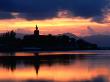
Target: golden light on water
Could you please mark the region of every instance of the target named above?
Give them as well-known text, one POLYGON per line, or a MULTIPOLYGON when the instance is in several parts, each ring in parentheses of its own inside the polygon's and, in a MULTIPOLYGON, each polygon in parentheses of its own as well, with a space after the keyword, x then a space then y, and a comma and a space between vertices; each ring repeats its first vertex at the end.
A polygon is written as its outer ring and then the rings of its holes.
POLYGON ((91 68, 88 67, 90 66, 86 63, 82 63, 78 61, 75 64, 71 65, 59 65, 57 64, 53 66, 49 66, 45 65, 40 66, 40 67, 37 75, 36 72, 36 71, 34 67, 30 66, 25 66, 25 68, 21 67, 21 68, 19 67, 17 68, 13 71, 5 69, 1 67, 0 70, 0 80, 13 80, 11 79, 15 80, 19 81, 19 80, 23 81, 24 80, 41 80, 39 79, 47 80, 62 81, 77 81, 92 80, 94 78, 96 78, 100 76, 105 76, 110 77, 109 73, 109 71, 110 73, 109 68, 103 67, 103 66, 91 68))

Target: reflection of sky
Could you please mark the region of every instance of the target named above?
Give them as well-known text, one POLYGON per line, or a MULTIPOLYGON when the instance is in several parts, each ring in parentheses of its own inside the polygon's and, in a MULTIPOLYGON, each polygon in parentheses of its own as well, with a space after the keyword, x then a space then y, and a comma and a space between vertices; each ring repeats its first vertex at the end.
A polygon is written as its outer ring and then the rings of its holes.
POLYGON ((55 64, 53 64, 50 66, 49 66, 46 64, 41 64, 37 75, 36 72, 36 71, 34 66, 17 66, 17 68, 16 69, 12 71, 8 69, 1 67, 0 68, 0 80, 10 80, 19 81, 34 80, 32 81, 37 80, 44 80, 49 81, 47 80, 52 81, 52 80, 57 81, 77 81, 81 82, 79 81, 98 82, 106 82, 108 81, 104 81, 104 77, 105 78, 109 80, 110 76, 110 72, 109 68, 110 70, 109 64, 110 60, 108 59, 105 60, 103 59, 98 58, 94 60, 95 59, 90 58, 89 59, 75 60, 73 63, 64 65, 59 63, 55 64))
POLYGON ((77 50, 75 51, 65 51, 61 52, 63 51, 53 52, 42 52, 38 54, 41 55, 53 55, 66 54, 95 54, 102 55, 106 55, 110 56, 107 54, 110 54, 110 50, 77 50))

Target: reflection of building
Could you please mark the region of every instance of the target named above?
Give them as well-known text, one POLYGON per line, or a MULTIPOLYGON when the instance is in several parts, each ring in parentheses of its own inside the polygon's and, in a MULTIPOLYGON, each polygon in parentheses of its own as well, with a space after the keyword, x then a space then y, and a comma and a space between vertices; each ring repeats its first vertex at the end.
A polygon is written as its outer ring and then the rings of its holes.
POLYGON ((39 30, 37 24, 36 26, 36 30, 34 32, 34 36, 39 36, 39 30))

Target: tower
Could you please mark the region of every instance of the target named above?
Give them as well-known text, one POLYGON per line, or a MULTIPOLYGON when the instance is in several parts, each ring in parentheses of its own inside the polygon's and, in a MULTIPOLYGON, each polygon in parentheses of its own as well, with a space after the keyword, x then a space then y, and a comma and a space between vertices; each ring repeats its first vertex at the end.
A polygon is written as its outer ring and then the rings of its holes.
POLYGON ((34 28, 36 28, 34 32, 34 36, 39 36, 39 30, 37 24, 36 27, 34 28))

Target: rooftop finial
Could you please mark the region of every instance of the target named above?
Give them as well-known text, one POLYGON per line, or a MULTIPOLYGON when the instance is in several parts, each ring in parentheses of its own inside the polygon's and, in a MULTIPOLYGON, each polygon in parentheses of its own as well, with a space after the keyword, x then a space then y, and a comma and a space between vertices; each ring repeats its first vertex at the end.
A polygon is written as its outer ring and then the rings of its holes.
POLYGON ((38 27, 36 23, 36 30, 38 30, 38 27))

